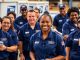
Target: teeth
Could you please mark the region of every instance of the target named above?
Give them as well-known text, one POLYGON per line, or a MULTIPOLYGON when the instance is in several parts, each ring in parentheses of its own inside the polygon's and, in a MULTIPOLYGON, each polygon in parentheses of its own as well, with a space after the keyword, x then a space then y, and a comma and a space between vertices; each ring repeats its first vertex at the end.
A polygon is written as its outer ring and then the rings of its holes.
POLYGON ((44 27, 42 28, 46 28, 48 27, 44 27))

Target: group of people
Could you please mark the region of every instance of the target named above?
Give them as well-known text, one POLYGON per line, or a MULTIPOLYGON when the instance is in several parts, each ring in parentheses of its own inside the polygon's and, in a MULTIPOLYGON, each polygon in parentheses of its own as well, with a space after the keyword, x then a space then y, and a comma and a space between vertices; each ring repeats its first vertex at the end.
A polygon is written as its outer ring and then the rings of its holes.
POLYGON ((5 17, 1 18, 0 19, 0 60, 17 60, 18 54, 18 49, 20 53, 19 54, 20 60, 79 60, 80 58, 80 49, 79 51, 80 47, 80 24, 79 9, 77 7, 73 7, 68 9, 67 14, 66 12, 66 8, 65 10, 66 6, 64 4, 60 4, 59 7, 59 12, 60 12, 59 14, 55 16, 54 21, 52 18, 49 12, 45 11, 40 17, 40 10, 37 8, 36 8, 33 10, 28 10, 26 5, 21 5, 20 9, 21 15, 22 16, 16 17, 16 14, 13 12, 9 12, 5 17))

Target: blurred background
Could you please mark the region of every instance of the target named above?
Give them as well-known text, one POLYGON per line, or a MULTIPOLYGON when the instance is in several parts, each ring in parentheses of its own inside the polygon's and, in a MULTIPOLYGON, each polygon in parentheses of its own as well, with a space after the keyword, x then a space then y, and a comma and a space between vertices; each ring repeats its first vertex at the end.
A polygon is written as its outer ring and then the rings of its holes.
POLYGON ((19 9, 21 5, 25 4, 26 6, 27 4, 28 10, 31 9, 35 9, 33 8, 38 7, 40 10, 40 14, 41 14, 45 11, 49 11, 49 12, 53 18, 56 14, 60 13, 58 11, 58 5, 61 4, 66 4, 66 10, 69 10, 67 9, 73 6, 78 7, 80 10, 80 0, 0 0, 0 17, 1 17, 5 16, 8 12, 13 11, 17 14, 18 17, 20 14, 20 9, 19 9))

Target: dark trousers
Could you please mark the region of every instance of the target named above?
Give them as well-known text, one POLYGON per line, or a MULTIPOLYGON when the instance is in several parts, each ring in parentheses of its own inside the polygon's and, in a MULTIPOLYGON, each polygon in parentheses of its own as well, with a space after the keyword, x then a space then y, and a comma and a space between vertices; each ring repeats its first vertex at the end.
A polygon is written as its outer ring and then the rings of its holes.
POLYGON ((14 53, 10 53, 9 58, 9 60, 17 60, 18 52, 12 52, 14 53))

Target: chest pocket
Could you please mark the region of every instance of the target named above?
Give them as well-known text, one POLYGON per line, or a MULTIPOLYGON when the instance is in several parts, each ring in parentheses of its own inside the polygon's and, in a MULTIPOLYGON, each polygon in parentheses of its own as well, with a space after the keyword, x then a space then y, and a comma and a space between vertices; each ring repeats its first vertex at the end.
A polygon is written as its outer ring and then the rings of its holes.
POLYGON ((48 46, 51 50, 52 49, 56 47, 56 45, 54 41, 47 41, 47 48, 48 46))
POLYGON ((29 30, 28 32, 27 30, 24 34, 24 38, 29 38, 30 34, 29 30))
POLYGON ((72 44, 74 49, 77 49, 79 45, 79 40, 78 39, 74 39, 72 44))

